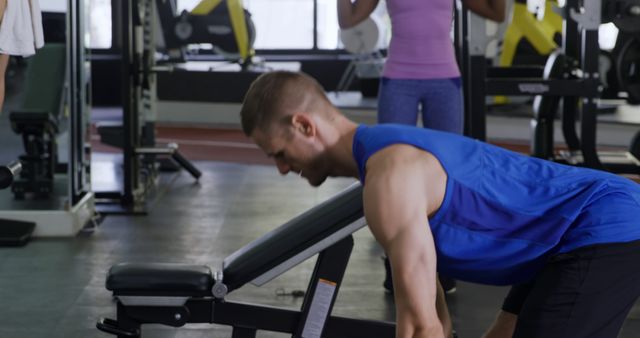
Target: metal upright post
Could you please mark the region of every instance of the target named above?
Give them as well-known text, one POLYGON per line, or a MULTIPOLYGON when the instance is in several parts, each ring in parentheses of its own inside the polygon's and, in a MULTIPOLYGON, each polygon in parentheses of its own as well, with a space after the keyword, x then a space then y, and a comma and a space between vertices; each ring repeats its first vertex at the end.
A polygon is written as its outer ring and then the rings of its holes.
MULTIPOLYGON (((146 189, 153 184, 156 173, 155 162, 158 156, 169 156, 197 179, 202 173, 179 153, 177 145, 173 144, 158 148, 155 142, 155 131, 156 109, 155 48, 156 0, 113 0, 113 8, 118 34, 114 38, 114 45, 121 51, 121 67, 122 127, 114 126, 112 133, 123 133, 117 143, 122 147, 123 170, 122 177, 123 184, 112 191, 98 192, 96 197, 107 200, 115 200, 121 203, 119 207, 106 209, 102 212, 146 214, 146 189)), ((166 10, 174 7, 162 7, 166 10)))
POLYGON ((68 90, 69 112, 69 149, 68 168, 69 194, 70 202, 74 205, 80 201, 90 190, 90 185, 87 142, 87 121, 89 117, 89 109, 87 100, 89 83, 87 75, 88 69, 84 40, 85 24, 85 0, 69 0, 67 14, 67 75, 69 86, 68 90))
MULTIPOLYGON (((600 84, 599 79, 598 60, 599 56, 598 33, 598 29, 601 22, 601 0, 583 0, 583 10, 579 10, 572 6, 568 8, 568 15, 578 24, 581 33, 580 54, 583 78, 590 88, 599 88, 600 84)), ((583 97, 581 116, 581 147, 584 164, 589 167, 599 169, 604 169, 599 159, 596 150, 596 138, 597 110, 596 101, 599 95, 595 94, 590 94, 583 97)), ((578 0, 571 0, 570 3, 578 0)), ((592 91, 596 93, 599 91, 592 91)))
POLYGON ((467 58, 466 62, 467 82, 467 95, 466 104, 467 104, 465 120, 467 124, 466 135, 479 140, 486 140, 486 82, 487 70, 485 54, 486 50, 486 45, 489 40, 485 32, 484 25, 486 25, 486 21, 475 14, 470 13, 465 9, 466 15, 466 29, 463 31, 464 37, 463 41, 467 44, 467 58))
MULTIPOLYGON (((563 17, 563 35, 562 48, 565 55, 574 63, 574 68, 577 68, 580 58, 580 39, 578 23, 570 18, 568 13, 573 9, 577 10, 580 8, 578 0, 567 0, 563 9, 565 14, 563 17)), ((562 96, 562 130, 565 141, 570 151, 574 152, 580 150, 580 141, 577 133, 575 124, 578 108, 578 97, 574 96, 562 96)))
POLYGON ((485 89, 486 67, 484 56, 474 55, 469 58, 469 78, 470 96, 468 100, 469 104, 467 121, 469 122, 468 136, 482 141, 486 140, 486 93, 485 89))
MULTIPOLYGON (((141 26, 142 32, 142 46, 141 65, 144 70, 141 76, 141 97, 139 110, 141 117, 142 130, 141 145, 145 147, 153 147, 156 145, 155 134, 155 124, 157 120, 156 97, 156 75, 153 69, 155 66, 155 61, 156 47, 155 49, 156 33, 154 27, 159 24, 156 17, 156 0, 144 0, 145 4, 145 8, 143 13, 144 17, 141 26)), ((154 162, 155 158, 151 157, 146 159, 147 161, 154 162)))
MULTIPOLYGON (((598 97, 591 96, 583 97, 581 123, 582 153, 585 165, 592 168, 603 169, 603 165, 599 159, 596 148, 597 144, 597 105, 596 101, 598 97)), ((598 30, 597 29, 586 29, 582 31, 582 69, 585 78, 591 82, 592 86, 600 86, 599 78, 598 61, 599 48, 598 43, 598 30)))
POLYGON ((133 16, 137 12, 134 7, 139 5, 137 0, 122 0, 122 32, 122 44, 121 48, 122 64, 122 87, 123 127, 124 138, 123 139, 123 169, 124 181, 123 194, 121 203, 125 206, 133 206, 136 202, 136 191, 139 185, 139 167, 135 152, 138 142, 138 106, 135 83, 137 75, 135 71, 136 67, 135 53, 136 49, 136 38, 134 20, 133 16))

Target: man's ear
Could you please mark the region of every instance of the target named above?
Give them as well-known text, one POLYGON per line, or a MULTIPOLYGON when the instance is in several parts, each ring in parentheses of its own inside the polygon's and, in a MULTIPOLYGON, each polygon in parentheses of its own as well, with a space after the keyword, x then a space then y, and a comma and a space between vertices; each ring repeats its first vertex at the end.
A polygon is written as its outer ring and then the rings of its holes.
POLYGON ((315 136, 317 130, 316 129, 315 121, 311 117, 310 115, 303 113, 294 113, 291 118, 292 124, 295 130, 300 132, 307 137, 311 136, 315 136))

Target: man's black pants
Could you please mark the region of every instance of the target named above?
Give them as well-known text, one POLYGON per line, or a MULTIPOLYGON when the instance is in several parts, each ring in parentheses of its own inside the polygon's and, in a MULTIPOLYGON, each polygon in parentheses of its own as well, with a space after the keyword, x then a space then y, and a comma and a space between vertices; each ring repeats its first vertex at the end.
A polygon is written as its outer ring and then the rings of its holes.
POLYGON ((503 304, 503 311, 519 315, 513 338, 596 337, 617 337, 621 327, 630 310, 640 295, 640 241, 624 243, 601 244, 580 248, 565 254, 561 254, 551 257, 547 265, 532 282, 513 286, 503 304))

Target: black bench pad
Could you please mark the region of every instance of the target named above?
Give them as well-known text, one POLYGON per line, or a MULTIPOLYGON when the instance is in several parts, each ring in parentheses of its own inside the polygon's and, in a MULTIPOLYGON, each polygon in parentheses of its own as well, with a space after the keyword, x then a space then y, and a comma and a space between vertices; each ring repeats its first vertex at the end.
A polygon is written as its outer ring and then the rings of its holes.
POLYGON ((224 283, 230 292, 253 280, 266 272, 363 217, 362 186, 356 183, 333 197, 299 215, 282 225, 248 244, 224 259, 223 266, 224 283))
POLYGON ((20 134, 25 132, 25 130, 33 129, 42 131, 46 130, 52 133, 58 133, 58 123, 54 115, 49 112, 39 111, 12 111, 9 116, 12 128, 16 133, 20 134))
POLYGON ((106 289, 113 291, 115 295, 160 296, 183 296, 198 297, 211 296, 211 289, 214 283, 214 279, 210 267, 202 265, 159 263, 121 263, 111 267, 106 280, 106 289))

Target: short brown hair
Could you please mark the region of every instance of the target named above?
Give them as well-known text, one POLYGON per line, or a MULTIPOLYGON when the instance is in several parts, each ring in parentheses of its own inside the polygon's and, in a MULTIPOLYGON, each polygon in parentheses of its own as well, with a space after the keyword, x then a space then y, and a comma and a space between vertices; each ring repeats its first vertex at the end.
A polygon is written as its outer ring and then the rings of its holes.
POLYGON ((240 114, 244 133, 249 136, 258 128, 265 130, 275 121, 282 121, 298 110, 310 111, 308 110, 317 110, 320 105, 329 103, 323 88, 315 79, 301 72, 275 71, 260 75, 251 85, 245 96, 240 114))

